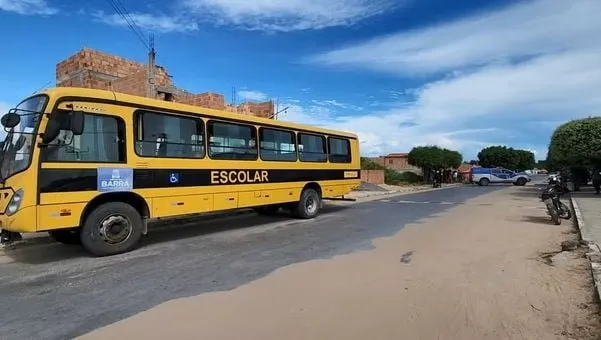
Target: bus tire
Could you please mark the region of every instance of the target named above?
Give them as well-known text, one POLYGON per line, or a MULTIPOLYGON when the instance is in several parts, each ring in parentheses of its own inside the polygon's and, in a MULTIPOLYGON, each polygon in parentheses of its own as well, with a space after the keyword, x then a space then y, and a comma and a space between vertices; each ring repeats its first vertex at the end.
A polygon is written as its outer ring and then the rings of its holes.
POLYGON ((277 205, 269 205, 265 206, 255 207, 254 210, 257 214, 261 215, 270 216, 276 215, 279 211, 281 206, 277 205))
POLYGON ((293 212, 293 216, 303 219, 311 219, 317 216, 319 212, 321 205, 321 197, 319 193, 315 190, 310 188, 305 188, 301 194, 300 200, 292 210, 293 212))
POLYGON ((143 228, 143 222, 140 213, 133 207, 127 203, 119 202, 108 202, 100 205, 93 209, 90 214, 86 217, 81 230, 80 236, 83 247, 89 252, 96 256, 106 256, 118 254, 130 251, 137 245, 141 237, 143 228))
POLYGON ((48 232, 51 238, 56 241, 68 245, 72 245, 81 244, 80 233, 80 229, 70 229, 66 230, 54 230, 48 232))
POLYGON ((480 178, 479 185, 484 186, 488 186, 490 182, 487 178, 482 178, 481 180, 480 178))

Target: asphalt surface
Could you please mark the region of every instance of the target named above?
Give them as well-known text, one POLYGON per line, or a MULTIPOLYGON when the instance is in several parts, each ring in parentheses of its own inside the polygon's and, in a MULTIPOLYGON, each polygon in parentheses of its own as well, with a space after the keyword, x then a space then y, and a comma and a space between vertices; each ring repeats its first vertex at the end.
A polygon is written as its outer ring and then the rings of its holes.
POLYGON ((75 337, 133 315, 169 300, 209 292, 230 290, 262 277, 281 267, 309 260, 329 258, 333 256, 371 248, 371 242, 375 238, 393 235, 405 225, 441 212, 476 196, 500 189, 505 186, 463 186, 447 189, 385 198, 386 202, 380 200, 341 206, 326 206, 318 218, 308 221, 292 219, 283 212, 281 216, 265 217, 250 213, 231 217, 217 218, 166 228, 151 229, 140 248, 129 253, 105 258, 92 258, 80 247, 44 242, 7 251, 4 262, 0 264, 0 339, 66 339, 75 337))

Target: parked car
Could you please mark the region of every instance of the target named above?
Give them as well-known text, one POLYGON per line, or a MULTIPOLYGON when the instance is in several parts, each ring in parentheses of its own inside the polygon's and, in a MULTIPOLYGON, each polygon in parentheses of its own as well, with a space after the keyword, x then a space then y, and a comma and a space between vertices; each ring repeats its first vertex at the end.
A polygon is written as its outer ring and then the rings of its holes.
POLYGON ((471 182, 482 186, 486 186, 492 183, 511 183, 515 185, 522 186, 531 181, 530 176, 523 172, 517 172, 513 171, 503 168, 491 168, 475 167, 471 169, 471 182))

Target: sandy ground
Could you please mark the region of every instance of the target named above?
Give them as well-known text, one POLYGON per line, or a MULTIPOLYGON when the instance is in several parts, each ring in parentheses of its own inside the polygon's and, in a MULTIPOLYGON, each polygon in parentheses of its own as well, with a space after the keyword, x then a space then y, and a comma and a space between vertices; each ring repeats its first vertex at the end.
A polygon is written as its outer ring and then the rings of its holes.
POLYGON ((392 237, 376 240, 372 250, 282 268, 263 278, 230 291, 213 293, 172 301, 86 335, 83 339, 330 339, 595 339, 599 333, 599 318, 586 261, 581 250, 553 255, 561 250, 560 244, 563 240, 576 238, 572 224, 565 221, 560 227, 550 224, 536 196, 520 195, 526 188, 513 187, 483 196, 447 211, 443 214, 405 227, 392 237))

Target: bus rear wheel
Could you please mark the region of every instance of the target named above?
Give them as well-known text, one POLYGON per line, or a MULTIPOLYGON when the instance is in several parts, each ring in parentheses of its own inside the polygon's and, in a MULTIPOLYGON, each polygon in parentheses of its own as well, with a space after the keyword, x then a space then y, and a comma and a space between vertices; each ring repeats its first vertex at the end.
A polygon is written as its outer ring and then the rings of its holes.
POLYGON ((304 219, 311 219, 317 216, 321 207, 321 197, 319 193, 315 190, 310 188, 306 188, 301 194, 300 201, 295 204, 292 208, 292 215, 299 218, 304 219))
POLYGON ((68 230, 56 230, 48 232, 51 238, 58 242, 69 245, 81 244, 80 234, 80 230, 76 229, 72 229, 68 230))
POLYGON ((143 223, 142 218, 137 210, 129 204, 120 202, 110 202, 98 206, 88 215, 83 224, 81 231, 80 237, 82 244, 86 250, 96 256, 107 256, 127 252, 133 249, 138 243, 142 235, 143 223))

